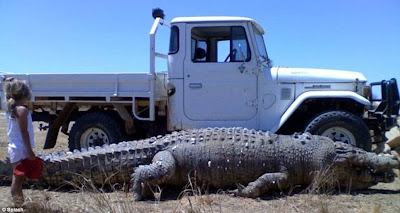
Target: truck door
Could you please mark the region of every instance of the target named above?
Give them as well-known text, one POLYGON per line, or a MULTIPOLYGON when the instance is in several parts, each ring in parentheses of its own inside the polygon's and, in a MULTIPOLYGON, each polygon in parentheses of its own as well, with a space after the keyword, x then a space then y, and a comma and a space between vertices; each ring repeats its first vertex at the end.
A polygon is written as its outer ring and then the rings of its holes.
POLYGON ((250 43, 248 39, 249 32, 246 32, 246 28, 240 25, 228 26, 224 25, 218 26, 211 27, 188 24, 186 30, 186 56, 184 64, 184 112, 186 117, 191 120, 204 121, 241 121, 253 119, 257 112, 257 75, 253 73, 257 68, 256 58, 252 54, 250 43))

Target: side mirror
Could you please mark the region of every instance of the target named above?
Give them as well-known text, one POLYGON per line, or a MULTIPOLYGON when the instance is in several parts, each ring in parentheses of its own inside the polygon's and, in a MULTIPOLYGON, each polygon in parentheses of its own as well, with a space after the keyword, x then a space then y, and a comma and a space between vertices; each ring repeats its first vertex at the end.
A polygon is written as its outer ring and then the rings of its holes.
POLYGON ((267 67, 273 67, 273 61, 270 59, 264 56, 259 56, 258 59, 259 63, 264 63, 264 61, 267 65, 267 67))
POLYGON ((274 64, 273 60, 269 59, 267 59, 267 64, 269 68, 270 66, 270 68, 274 66, 274 64))

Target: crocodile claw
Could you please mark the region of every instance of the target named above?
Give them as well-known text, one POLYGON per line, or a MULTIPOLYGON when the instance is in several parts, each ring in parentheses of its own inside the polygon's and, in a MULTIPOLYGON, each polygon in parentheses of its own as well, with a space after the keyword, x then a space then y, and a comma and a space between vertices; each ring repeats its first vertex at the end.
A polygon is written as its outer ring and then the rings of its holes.
POLYGON ((240 195, 245 187, 245 186, 239 183, 236 183, 237 189, 233 190, 228 190, 228 193, 232 196, 240 196, 240 195))

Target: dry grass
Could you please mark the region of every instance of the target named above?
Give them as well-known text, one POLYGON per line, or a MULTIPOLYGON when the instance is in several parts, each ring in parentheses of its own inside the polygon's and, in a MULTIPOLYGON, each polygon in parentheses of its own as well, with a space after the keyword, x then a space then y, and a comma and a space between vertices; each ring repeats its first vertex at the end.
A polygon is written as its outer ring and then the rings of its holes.
MULTIPOLYGON (((119 213, 126 212, 183 212, 192 213, 215 212, 223 212, 235 205, 234 202, 242 203, 242 208, 232 208, 233 212, 241 212, 252 209, 252 211, 258 212, 263 209, 261 203, 261 199, 235 198, 228 195, 223 191, 219 191, 213 194, 209 194, 206 187, 197 185, 195 179, 189 177, 187 187, 178 195, 178 199, 168 197, 166 201, 161 201, 162 189, 157 186, 153 192, 155 199, 151 201, 144 201, 138 202, 134 201, 132 196, 128 193, 118 190, 124 187, 113 187, 111 192, 107 192, 93 185, 91 181, 85 181, 78 183, 69 183, 73 186, 74 190, 61 192, 70 195, 69 201, 60 201, 59 197, 53 191, 40 191, 36 194, 30 193, 27 194, 23 207, 26 212, 98 212, 102 213, 113 212, 119 213)), ((300 200, 303 204, 318 210, 312 212, 329 212, 328 208, 330 189, 324 187, 330 184, 325 177, 317 177, 313 183, 301 194, 302 198, 300 200)), ((276 197, 278 203, 270 207, 270 212, 293 212, 294 209, 297 212, 311 212, 308 208, 305 211, 298 207, 298 201, 289 196, 283 196, 283 198, 276 197)), ((11 200, 0 200, 0 206, 12 206, 11 200)), ((326 171, 319 173, 325 175, 326 171)))
MULTIPOLYGON (((211 212, 222 212, 220 202, 217 198, 216 200, 212 199, 209 193, 207 188, 203 186, 203 187, 198 186, 196 180, 192 177, 188 177, 188 183, 185 188, 180 194, 179 198, 180 202, 176 209, 180 209, 186 212, 192 213, 211 212)), ((221 190, 219 194, 224 194, 221 190)))
MULTIPOLYGON (((321 177, 317 177, 315 182, 301 192, 288 196, 283 192, 275 196, 265 197, 255 199, 232 197, 222 191, 215 193, 208 193, 207 189, 198 185, 191 179, 186 187, 180 195, 170 195, 166 194, 169 189, 158 188, 154 191, 156 198, 152 200, 144 201, 134 201, 130 193, 119 190, 108 192, 94 186, 89 182, 82 185, 75 185, 73 189, 57 191, 32 189, 24 189, 26 199, 23 207, 26 212, 122 212, 186 212, 190 213, 211 212, 278 212, 282 213, 289 212, 336 212, 399 212, 400 206, 400 197, 398 192, 378 194, 371 193, 357 194, 336 194, 331 190, 329 182, 323 183, 327 179, 322 174, 321 177)), ((0 207, 10 207, 9 187, 0 187, 0 207)), ((400 184, 397 179, 396 190, 400 190, 400 184)))
MULTIPOLYGON (((155 196, 155 200, 143 201, 138 202, 133 200, 132 194, 117 190, 122 187, 114 187, 112 192, 107 192, 95 186, 90 182, 72 183, 74 190, 61 192, 33 190, 28 193, 23 207, 26 212, 99 212, 101 213, 112 212, 120 213, 125 212, 183 212, 192 213, 215 212, 278 212, 282 213, 291 212, 318 212, 322 213, 335 212, 396 212, 394 211, 383 211, 382 204, 375 204, 366 207, 357 202, 357 197, 348 194, 343 198, 335 194, 333 190, 336 183, 334 176, 328 169, 317 173, 312 184, 300 193, 287 196, 283 192, 275 197, 261 198, 257 199, 241 198, 231 197, 223 191, 219 191, 216 193, 210 194, 205 186, 198 186, 193 178, 189 178, 188 184, 182 192, 178 195, 178 199, 170 197, 165 200, 161 200, 162 190, 159 186, 153 192, 155 196), (67 200, 62 200, 67 196, 59 196, 60 194, 65 195, 70 195, 67 200)), ((11 203, 5 203, 0 200, 0 206, 10 206, 11 203)), ((289 194, 293 193, 289 190, 289 194)))
POLYGON ((330 201, 329 199, 330 195, 332 195, 336 187, 336 177, 335 175, 330 168, 327 168, 320 171, 315 172, 315 175, 313 180, 311 184, 305 190, 306 194, 305 198, 307 203, 313 203, 316 207, 318 210, 318 212, 325 213, 331 212, 329 210, 329 205, 330 201))

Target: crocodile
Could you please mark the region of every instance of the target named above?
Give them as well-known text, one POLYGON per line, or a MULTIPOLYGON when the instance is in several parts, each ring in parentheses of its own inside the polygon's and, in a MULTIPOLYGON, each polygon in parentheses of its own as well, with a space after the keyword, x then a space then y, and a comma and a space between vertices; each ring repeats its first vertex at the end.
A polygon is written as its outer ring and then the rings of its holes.
MULTIPOLYGON (((236 188, 233 192, 236 196, 251 197, 258 197, 272 189, 286 189, 293 186, 310 184, 317 172, 327 168, 335 172, 337 181, 340 185, 354 189, 364 189, 381 182, 392 182, 396 176, 393 169, 399 168, 400 162, 394 156, 371 153, 341 142, 334 142, 328 138, 307 133, 288 135, 282 135, 242 128, 208 128, 182 131, 147 139, 108 145, 69 152, 61 152, 43 155, 37 155, 45 161, 42 177, 34 182, 39 185, 59 186, 67 183, 89 181, 95 185, 122 183, 130 184, 135 200, 145 199, 150 193, 150 188, 157 185, 185 185, 188 181, 188 177, 195 177, 196 181, 206 184, 212 187, 229 189, 236 188)), ((6 159, 0 162, 0 175, 9 176, 11 172, 10 162, 6 159)))

